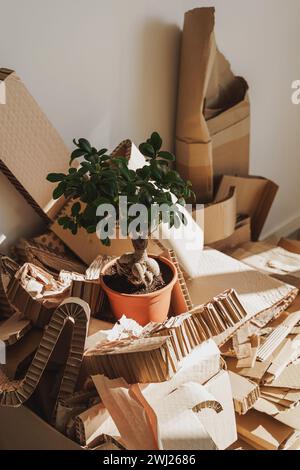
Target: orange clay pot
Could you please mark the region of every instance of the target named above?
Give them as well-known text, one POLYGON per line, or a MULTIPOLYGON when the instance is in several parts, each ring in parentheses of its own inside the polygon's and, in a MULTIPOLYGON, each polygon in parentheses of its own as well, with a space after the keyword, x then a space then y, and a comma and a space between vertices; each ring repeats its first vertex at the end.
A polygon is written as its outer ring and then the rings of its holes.
POLYGON ((173 263, 164 257, 150 256, 160 260, 170 268, 173 274, 173 279, 163 288, 152 293, 139 295, 119 293, 113 290, 106 285, 103 279, 103 275, 105 275, 106 270, 110 268, 115 262, 114 260, 107 264, 104 269, 100 281, 102 286, 108 297, 112 311, 116 319, 120 319, 124 314, 128 318, 133 319, 142 326, 144 326, 150 322, 156 322, 160 323, 167 319, 171 300, 171 294, 178 277, 177 271, 173 263))

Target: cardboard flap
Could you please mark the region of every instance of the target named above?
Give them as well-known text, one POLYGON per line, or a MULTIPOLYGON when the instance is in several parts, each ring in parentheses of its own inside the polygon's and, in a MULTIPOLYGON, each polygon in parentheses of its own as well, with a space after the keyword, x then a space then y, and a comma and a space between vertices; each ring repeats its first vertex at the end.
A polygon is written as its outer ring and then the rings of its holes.
POLYGON ((217 199, 225 197, 230 187, 234 186, 237 191, 237 213, 250 216, 251 218, 251 229, 253 242, 254 241, 258 240, 278 190, 278 186, 273 182, 265 178, 253 176, 243 177, 229 176, 227 175, 222 178, 216 197, 217 199))
POLYGON ((54 170, 58 172, 64 172, 67 168, 69 157, 69 152, 62 139, 44 114, 19 77, 12 71, 5 69, 0 69, 0 80, 4 80, 6 95, 6 103, 0 106, 0 169, 40 216, 48 220, 53 217, 62 201, 58 203, 52 200, 53 185, 46 180, 46 175, 54 170))

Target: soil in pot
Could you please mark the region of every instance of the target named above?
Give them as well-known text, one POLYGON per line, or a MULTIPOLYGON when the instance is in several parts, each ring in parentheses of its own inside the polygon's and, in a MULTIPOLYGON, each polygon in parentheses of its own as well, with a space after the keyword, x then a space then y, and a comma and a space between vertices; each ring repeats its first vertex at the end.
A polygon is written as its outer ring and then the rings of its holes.
POLYGON ((136 286, 130 283, 125 276, 120 276, 117 272, 115 266, 112 266, 105 276, 103 276, 103 280, 108 287, 113 290, 120 293, 127 294, 132 294, 137 295, 148 294, 153 292, 158 291, 163 288, 170 283, 173 278, 173 274, 172 270, 168 266, 158 259, 157 261, 160 267, 161 275, 160 277, 155 279, 153 283, 150 287, 142 286, 136 286))

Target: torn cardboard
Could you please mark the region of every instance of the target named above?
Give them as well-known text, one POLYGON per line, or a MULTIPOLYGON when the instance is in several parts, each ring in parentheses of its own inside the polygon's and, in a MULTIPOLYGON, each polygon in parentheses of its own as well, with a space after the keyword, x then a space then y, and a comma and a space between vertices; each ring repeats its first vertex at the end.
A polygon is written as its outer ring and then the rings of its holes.
POLYGON ((32 362, 23 380, 17 381, 9 381, 5 375, 0 371, 1 375, 0 380, 0 402, 1 406, 19 407, 29 399, 36 389, 40 381, 54 350, 66 322, 71 318, 74 323, 74 329, 68 357, 63 376, 61 379, 58 395, 59 400, 74 392, 77 381, 86 339, 90 312, 88 305, 79 299, 70 299, 64 302, 55 312, 44 334, 40 344, 32 362))
POLYGON ((230 188, 235 186, 237 193, 237 214, 246 215, 251 217, 251 226, 252 240, 256 242, 259 238, 276 195, 279 187, 271 181, 263 177, 247 176, 242 177, 226 175, 222 177, 216 198, 218 199, 226 197, 230 188))
POLYGON ((299 288, 300 288, 300 254, 290 252, 281 247, 275 247, 271 243, 263 242, 252 243, 250 242, 231 252, 231 256, 264 273, 270 275, 275 278, 299 288))
POLYGON ((226 342, 241 325, 254 318, 260 314, 270 312, 269 322, 274 316, 278 315, 290 306, 298 295, 298 290, 289 285, 261 273, 243 263, 215 250, 207 249, 200 253, 199 258, 199 263, 194 279, 187 279, 187 286, 189 290, 192 301, 195 305, 201 305, 206 303, 220 293, 229 288, 234 288, 247 314, 243 321, 228 329, 222 334, 215 338, 220 345, 226 342))
POLYGON ((69 159, 69 151, 59 135, 40 108, 21 80, 12 70, 0 69, 0 79, 5 82, 6 96, 6 104, 0 106, 0 169, 38 214, 47 222, 56 215, 58 209, 63 203, 63 199, 56 202, 52 200, 53 187, 51 183, 46 181, 46 176, 55 168, 57 172, 65 173, 69 159), (34 186, 32 183, 34 176, 34 186))
POLYGON ((248 174, 249 166, 249 104, 247 96, 248 85, 242 78, 234 77, 229 64, 217 48, 214 33, 214 8, 197 8, 186 13, 184 23, 181 52, 181 62, 180 66, 176 139, 177 168, 184 178, 191 180, 199 203, 211 202, 213 194, 213 176, 225 173, 244 176, 248 174))

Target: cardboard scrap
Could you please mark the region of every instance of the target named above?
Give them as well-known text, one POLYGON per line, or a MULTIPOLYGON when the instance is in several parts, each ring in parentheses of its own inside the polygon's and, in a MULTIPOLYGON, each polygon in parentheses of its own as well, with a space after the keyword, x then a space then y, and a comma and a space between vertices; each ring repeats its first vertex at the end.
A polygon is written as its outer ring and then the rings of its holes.
MULTIPOLYGON (((66 271, 80 273, 84 273, 86 269, 86 265, 78 261, 68 254, 59 252, 46 246, 36 242, 35 240, 27 240, 21 239, 13 249, 20 264, 30 263, 35 265, 44 269, 56 278, 59 276, 60 271, 66 271)), ((49 235, 45 235, 47 238, 49 235)))
POLYGON ((0 107, 0 169, 43 219, 48 222, 56 213, 63 201, 53 202, 52 197, 53 185, 46 181, 46 175, 54 170, 63 174, 67 167, 69 156, 69 151, 61 138, 26 88, 22 81, 12 70, 0 69, 1 78, 4 82, 6 87, 6 104, 0 107), (41 165, 41 154, 43 157, 41 165))
POLYGON ((209 249, 204 249, 199 256, 199 262, 197 270, 193 279, 187 279, 187 286, 189 290, 192 301, 195 305, 199 305, 207 303, 210 299, 229 288, 233 288, 236 292, 241 303, 248 315, 240 322, 228 329, 223 333, 216 337, 217 344, 222 344, 226 342, 240 326, 261 314, 270 314, 268 321, 277 316, 289 307, 295 299, 299 290, 261 273, 248 266, 243 263, 215 250, 209 249))
POLYGON ((296 336, 297 337, 287 339, 284 344, 282 348, 272 360, 272 363, 267 372, 265 379, 265 383, 271 383, 280 376, 287 366, 295 361, 299 358, 300 354, 300 335, 296 336))
POLYGON ((7 318, 14 314, 15 310, 13 306, 10 302, 8 298, 7 292, 9 283, 11 279, 15 274, 18 271, 19 267, 15 262, 6 256, 0 255, 0 320, 7 318))
POLYGON ((235 176, 228 176, 225 172, 225 176, 223 176, 217 193, 217 198, 221 198, 225 197, 230 187, 235 187, 237 192, 237 213, 249 216, 251 217, 251 224, 252 240, 254 241, 258 240, 274 200, 278 190, 278 186, 270 180, 261 177, 249 176, 245 177, 235 176))
POLYGON ((18 312, 22 314, 36 326, 43 327, 48 324, 55 309, 62 301, 70 295, 70 289, 71 281, 70 274, 62 275, 57 281, 46 271, 30 263, 26 263, 16 272, 15 276, 11 278, 8 287, 7 295, 10 302, 18 312))
POLYGON ((237 421, 237 429, 240 436, 252 445, 259 450, 276 450, 290 447, 299 436, 299 432, 289 426, 279 422, 268 416, 255 410, 251 410, 246 415, 242 416, 237 415, 236 419, 237 421))
POLYGON ((83 363, 86 370, 89 375, 104 374, 110 378, 124 377, 127 383, 146 383, 151 381, 158 382, 167 380, 177 371, 177 360, 168 337, 154 337, 132 340, 120 340, 115 343, 105 343, 97 348, 85 352, 83 363))
MULTIPOLYGON (((2 373, 0 389, 0 402, 1 406, 19 407, 29 399, 38 386, 43 374, 54 351, 59 338, 64 328, 66 322, 71 320, 74 324, 72 337, 67 361, 61 381, 57 399, 59 400, 73 393, 76 385, 81 364, 87 332, 90 313, 88 305, 79 299, 74 299, 70 298, 62 303, 55 311, 51 320, 45 332, 32 362, 29 367, 25 376, 22 380, 16 381, 11 381, 2 373)), ((57 411, 54 408, 53 412, 57 411)))
POLYGON ((233 372, 229 372, 229 375, 234 403, 235 410, 239 415, 243 415, 247 413, 254 406, 255 402, 259 399, 260 395, 260 391, 259 387, 256 383, 249 380, 233 372))
POLYGON ((300 311, 298 311, 289 315, 271 334, 261 346, 258 350, 257 357, 261 362, 267 361, 270 357, 280 345, 283 341, 291 332, 293 328, 300 320, 300 311))
POLYGON ((247 216, 238 216, 233 234, 227 238, 224 239, 217 242, 207 244, 212 248, 221 251, 228 254, 231 254, 231 251, 244 244, 251 241, 251 218, 247 216))
POLYGON ((14 313, 10 318, 5 321, 0 323, 0 341, 4 342, 7 345, 12 345, 19 341, 31 328, 31 323, 28 319, 24 319, 22 315, 18 313, 14 313))
POLYGON ((89 446, 94 440, 100 436, 104 435, 108 435, 116 439, 120 439, 120 435, 118 430, 116 426, 109 413, 102 403, 97 404, 78 415, 75 419, 75 425, 76 439, 79 444, 83 446, 89 446))
POLYGON ((289 284, 293 285, 298 288, 300 287, 300 254, 292 253, 280 247, 274 247, 272 244, 264 242, 259 242, 257 243, 248 243, 231 252, 231 256, 247 264, 260 271, 270 275, 289 284))
POLYGON ((121 325, 116 325, 110 334, 106 337, 108 341, 103 341, 86 351, 84 358, 84 366, 88 374, 103 374, 110 378, 124 377, 127 383, 135 383, 158 382, 169 379, 178 368, 178 362, 191 353, 192 350, 205 341, 225 331, 227 327, 239 322, 247 315, 236 294, 233 290, 229 290, 213 298, 209 303, 187 313, 168 319, 161 324, 151 323, 142 329, 133 322, 129 320, 130 326, 124 329, 122 324, 125 320, 121 319, 121 325), (130 333, 131 323, 135 333, 130 333))
MULTIPOLYGON (((205 245, 209 245, 232 236, 235 230, 236 226, 237 200, 236 189, 232 186, 223 198, 216 198, 213 203, 207 205, 204 210, 204 241, 205 245)), ((193 216, 197 217, 197 211, 195 211, 193 216)))
POLYGON ((214 33, 214 8, 197 8, 185 13, 181 51, 181 61, 179 75, 179 84, 176 141, 177 168, 184 178, 191 180, 199 202, 211 202, 213 194, 213 175, 230 174, 247 175, 249 168, 249 103, 247 97, 248 86, 244 79, 234 76, 227 61, 217 48, 214 33))

